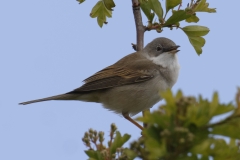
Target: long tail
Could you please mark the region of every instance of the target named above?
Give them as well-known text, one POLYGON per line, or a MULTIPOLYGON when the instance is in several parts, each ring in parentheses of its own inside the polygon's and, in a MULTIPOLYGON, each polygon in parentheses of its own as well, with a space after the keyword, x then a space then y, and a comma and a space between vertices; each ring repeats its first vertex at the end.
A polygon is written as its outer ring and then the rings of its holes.
POLYGON ((77 98, 78 96, 79 95, 69 94, 60 94, 62 95, 58 95, 45 98, 33 100, 25 102, 19 103, 21 105, 25 105, 38 102, 53 100, 73 100, 77 98))

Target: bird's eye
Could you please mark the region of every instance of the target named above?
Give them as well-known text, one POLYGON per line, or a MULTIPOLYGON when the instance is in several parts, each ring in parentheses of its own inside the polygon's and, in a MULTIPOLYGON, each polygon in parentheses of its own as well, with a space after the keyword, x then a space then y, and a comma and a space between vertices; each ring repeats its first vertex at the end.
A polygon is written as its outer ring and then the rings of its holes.
POLYGON ((157 46, 156 50, 159 51, 161 51, 163 49, 159 46, 157 46))

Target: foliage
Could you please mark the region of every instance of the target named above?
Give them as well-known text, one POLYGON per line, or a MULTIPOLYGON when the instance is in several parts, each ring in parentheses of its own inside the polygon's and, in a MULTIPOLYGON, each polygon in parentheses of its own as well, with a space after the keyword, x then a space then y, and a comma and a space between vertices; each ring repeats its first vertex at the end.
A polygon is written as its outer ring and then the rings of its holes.
MULTIPOLYGON (((165 27, 172 29, 174 27, 182 29, 188 37, 190 42, 199 56, 202 52, 202 48, 205 43, 205 39, 201 36, 205 36, 209 31, 208 27, 194 25, 181 28, 179 23, 184 20, 189 23, 196 23, 200 20, 197 16, 196 12, 205 12, 212 13, 216 12, 215 8, 208 8, 209 4, 204 0, 195 0, 197 1, 191 0, 188 4, 185 9, 181 9, 182 5, 182 0, 165 0, 165 14, 162 6, 162 2, 158 0, 139 0, 141 10, 142 10, 148 20, 148 24, 146 27, 146 31, 155 30, 160 33, 163 29, 165 27), (172 15, 168 18, 166 18, 170 10, 172 10, 172 15), (158 21, 153 22, 155 15, 158 17, 158 21), (200 34, 204 30, 206 34, 200 34), (191 34, 189 34, 189 29, 191 29, 191 34), (180 6, 176 9, 174 8, 180 6)), ((113 9, 115 6, 114 0, 99 0, 93 8, 90 14, 91 18, 97 18, 98 25, 101 27, 105 24, 107 24, 107 17, 111 19, 113 9)), ((80 3, 82 3, 86 0, 76 0, 80 3)))
POLYGON ((89 130, 88 132, 85 132, 85 134, 82 140, 84 143, 88 148, 88 150, 84 152, 89 156, 89 160, 111 160, 116 158, 120 160, 120 159, 124 158, 125 155, 121 154, 123 153, 123 149, 121 148, 125 142, 126 142, 130 139, 130 135, 126 134, 123 135, 123 137, 119 131, 117 131, 117 127, 113 123, 111 126, 110 135, 110 139, 108 142, 108 147, 107 147, 103 144, 104 138, 104 132, 98 132, 94 130, 90 129, 89 130), (95 148, 93 147, 94 145, 95 147, 95 148))
POLYGON ((107 4, 104 2, 109 0, 104 0, 102 1, 98 1, 96 5, 93 7, 91 12, 90 15, 92 18, 96 18, 97 16, 97 21, 100 27, 104 26, 103 25, 103 23, 107 23, 106 21, 106 17, 112 18, 110 17, 112 17, 111 4, 109 5, 107 5, 108 3, 107 4))
MULTIPOLYGON (((103 144, 104 140, 104 133, 95 131, 91 129, 85 134, 82 140, 88 148, 85 152, 88 156, 90 160, 132 160, 137 157, 146 160, 206 160, 210 159, 219 160, 223 160, 227 159, 234 160, 240 160, 240 88, 236 96, 236 104, 220 104, 217 93, 214 93, 211 101, 204 99, 200 96, 196 98, 184 96, 180 90, 175 96, 169 91, 160 94, 167 103, 159 107, 159 109, 151 113, 146 113, 143 117, 139 117, 138 120, 145 123, 147 126, 142 132, 142 136, 137 140, 131 143, 129 149, 122 146, 129 140, 130 135, 124 133, 123 137, 114 124, 111 125, 110 138, 107 147, 103 144), (227 117, 219 122, 212 121, 215 116, 227 117), (225 142, 227 138, 230 142, 225 142), (221 136, 226 138, 217 138, 221 136)), ((165 8, 162 7, 163 2, 159 0, 139 0, 139 4, 133 4, 133 8, 136 10, 140 8, 147 18, 149 23, 144 27, 146 31, 155 30, 160 33, 166 28, 180 28, 188 37, 190 42, 199 56, 202 52, 202 48, 206 42, 203 37, 211 31, 206 26, 193 25, 181 27, 180 24, 183 20, 188 23, 195 23, 199 22, 198 12, 203 12, 212 13, 216 12, 215 8, 208 8, 209 4, 204 0, 190 0, 185 9, 182 9, 182 0, 165 0, 165 8), (168 12, 172 15, 167 16, 168 12), (155 16, 158 18, 154 21, 155 16)), ((101 27, 107 23, 107 18, 111 18, 113 9, 115 6, 114 0, 99 0, 92 9, 90 15, 93 18, 97 18, 98 25, 101 27)), ((86 0, 76 0, 81 4, 86 0)))
POLYGON ((139 117, 138 120, 146 123, 148 127, 143 130, 142 135, 139 139, 131 143, 130 148, 123 148, 122 145, 131 137, 126 134, 123 136, 117 131, 115 125, 111 125, 110 140, 108 143, 108 148, 103 146, 103 132, 98 132, 90 130, 85 135, 83 139, 85 145, 90 149, 85 152, 89 156, 89 160, 110 160, 114 159, 119 160, 132 160, 137 157, 141 159, 148 160, 158 159, 161 160, 209 160, 210 156, 214 160, 240 160, 240 154, 240 88, 236 96, 236 102, 234 106, 232 103, 224 104, 219 103, 218 94, 214 93, 211 101, 204 99, 200 96, 197 98, 189 96, 189 97, 184 96, 180 90, 175 96, 169 91, 160 94, 166 102, 166 104, 159 107, 159 109, 143 117, 139 117), (213 117, 221 115, 226 117, 226 113, 231 114, 228 117, 218 122, 212 122, 213 117), (230 140, 228 143, 223 138, 217 138, 216 135, 221 135, 230 140), (95 144, 95 149, 89 144, 91 143, 95 144), (95 142, 99 139, 99 143, 95 142))

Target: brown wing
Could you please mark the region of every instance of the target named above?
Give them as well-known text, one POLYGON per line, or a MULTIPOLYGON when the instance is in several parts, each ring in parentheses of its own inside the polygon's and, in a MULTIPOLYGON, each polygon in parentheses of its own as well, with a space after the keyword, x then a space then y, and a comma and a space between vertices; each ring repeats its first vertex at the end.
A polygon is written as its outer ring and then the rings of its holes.
POLYGON ((84 80, 85 84, 79 88, 76 89, 68 93, 77 93, 81 92, 98 90, 110 88, 129 84, 138 83, 149 80, 154 77, 153 70, 154 69, 151 62, 151 66, 148 60, 140 60, 139 63, 133 63, 135 64, 127 63, 129 64, 123 66, 117 65, 116 64, 108 67, 98 72, 92 76, 84 80))

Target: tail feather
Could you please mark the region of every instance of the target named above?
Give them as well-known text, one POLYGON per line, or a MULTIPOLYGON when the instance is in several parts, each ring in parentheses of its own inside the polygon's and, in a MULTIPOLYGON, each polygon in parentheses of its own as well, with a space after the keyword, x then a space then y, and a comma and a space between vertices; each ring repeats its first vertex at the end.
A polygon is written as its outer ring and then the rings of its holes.
POLYGON ((60 94, 62 95, 58 95, 45 98, 33 100, 25 102, 19 103, 21 105, 25 105, 38 102, 53 100, 73 100, 77 98, 77 95, 69 94, 60 94))

